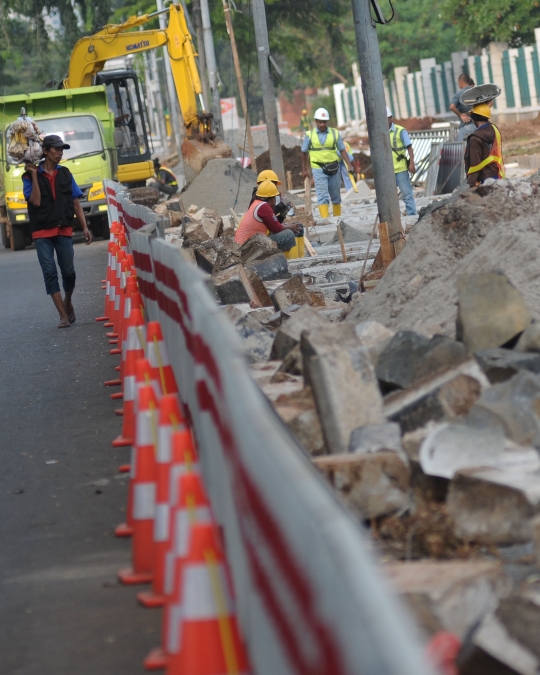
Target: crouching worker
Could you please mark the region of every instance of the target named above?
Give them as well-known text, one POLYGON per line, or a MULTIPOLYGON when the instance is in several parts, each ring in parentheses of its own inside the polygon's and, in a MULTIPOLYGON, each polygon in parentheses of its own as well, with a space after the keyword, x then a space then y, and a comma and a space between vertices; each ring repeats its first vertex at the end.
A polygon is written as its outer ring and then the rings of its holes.
POLYGON ((275 242, 280 250, 287 252, 295 246, 296 241, 295 236, 303 234, 303 226, 299 223, 280 223, 273 210, 279 192, 275 184, 270 180, 265 180, 258 186, 255 199, 243 217, 235 234, 235 242, 241 245, 257 233, 267 235, 275 242))
MULTIPOLYGON (((293 205, 286 195, 281 194, 278 190, 278 194, 275 199, 275 203, 272 208, 279 222, 282 224, 289 213, 294 214, 293 205)), ((258 188, 261 183, 266 180, 269 180, 277 186, 282 185, 277 175, 273 170, 262 170, 257 177, 257 185, 253 188, 252 197, 249 206, 255 201, 258 188)))

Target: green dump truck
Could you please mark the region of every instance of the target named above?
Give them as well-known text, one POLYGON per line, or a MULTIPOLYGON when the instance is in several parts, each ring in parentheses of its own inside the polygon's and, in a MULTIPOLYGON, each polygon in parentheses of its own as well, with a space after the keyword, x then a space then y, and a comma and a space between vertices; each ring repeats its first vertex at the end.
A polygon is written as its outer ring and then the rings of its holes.
MULTIPOLYGON (((103 182, 105 178, 115 179, 117 172, 117 152, 114 141, 114 117, 108 106, 105 85, 70 89, 0 97, 0 128, 2 132, 2 141, 0 147, 0 160, 2 164, 0 203, 0 224, 3 247, 21 251, 32 242, 26 202, 23 193, 22 177, 25 165, 17 165, 7 154, 9 139, 8 126, 19 117, 22 108, 37 124, 43 135, 56 134, 72 147, 65 151, 62 162, 72 173, 83 194, 80 201, 90 228, 95 236, 109 237, 109 227, 103 182)), ((74 230, 79 228, 78 222, 74 219, 74 230)))

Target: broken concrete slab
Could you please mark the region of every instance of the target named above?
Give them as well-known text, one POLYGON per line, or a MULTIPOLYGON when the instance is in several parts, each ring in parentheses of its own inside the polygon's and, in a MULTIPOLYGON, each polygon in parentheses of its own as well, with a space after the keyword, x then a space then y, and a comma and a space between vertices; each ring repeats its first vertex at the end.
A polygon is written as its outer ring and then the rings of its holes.
POLYGON ((279 250, 275 242, 265 235, 259 233, 251 237, 241 245, 241 257, 242 263, 246 265, 256 260, 261 260, 279 253, 279 250))
POLYGON ((290 350, 283 360, 280 368, 280 372, 290 373, 296 375, 303 375, 304 371, 303 364, 303 357, 300 344, 298 344, 291 350, 290 350))
POLYGON ((212 273, 215 275, 229 268, 241 263, 240 246, 234 242, 234 246, 232 246, 219 250, 214 263, 212 273))
POLYGON ((377 424, 366 425, 353 430, 350 437, 349 446, 349 452, 356 454, 363 454, 384 451, 390 451, 395 452, 406 458, 401 442, 401 433, 399 425, 394 423, 383 423, 377 424))
POLYGON ((245 268, 254 270, 263 281, 269 281, 281 279, 287 279, 291 277, 288 267, 287 259, 283 253, 279 252, 261 259, 256 259, 248 263, 244 263, 245 268))
POLYGON ((495 609, 499 600, 509 589, 510 585, 499 562, 487 561, 412 561, 385 564, 382 568, 384 574, 396 592, 404 598, 420 625, 430 636, 442 630, 450 631, 462 639, 476 623, 495 609))
POLYGON ((380 355, 388 345, 390 340, 394 337, 395 333, 378 322, 368 320, 355 323, 355 331, 360 343, 369 353, 372 358, 373 365, 376 365, 380 355))
POLYGON ((384 411, 387 418, 400 424, 403 433, 425 426, 430 421, 440 421, 462 417, 471 409, 482 393, 491 385, 477 363, 472 357, 465 361, 455 366, 423 380, 407 390, 394 392, 385 397, 384 404, 384 411))
POLYGON ((293 305, 310 305, 310 296, 300 276, 294 276, 281 285, 273 292, 272 297, 276 310, 284 309, 293 305))
POLYGON ((219 273, 213 277, 214 290, 218 298, 222 304, 237 304, 248 303, 254 308, 268 306, 272 307, 272 302, 263 283, 252 270, 245 270, 240 263, 219 273))
POLYGON ((309 387, 305 387, 301 392, 297 393, 282 395, 275 401, 274 406, 275 410, 307 452, 312 456, 324 455, 327 451, 313 395, 309 387))
POLYGON ((251 316, 261 323, 264 327, 270 330, 274 330, 273 326, 270 325, 272 318, 275 315, 273 305, 268 307, 263 307, 253 310, 249 312, 251 316))
POLYGON ((150 187, 141 187, 137 188, 129 188, 129 199, 135 204, 145 206, 152 209, 158 202, 160 194, 157 189, 150 187))
POLYGON ((241 264, 239 267, 239 275, 250 299, 251 306, 255 308, 273 307, 272 300, 263 282, 259 277, 254 270, 244 268, 241 264))
POLYGON ((472 424, 485 427, 498 426, 502 429, 507 438, 523 445, 533 445, 540 448, 540 383, 540 375, 536 375, 526 371, 522 371, 506 382, 494 385, 485 391, 472 407, 469 414, 469 419, 472 424))
MULTIPOLYGON (((217 238, 221 235, 223 228, 223 220, 216 210, 208 208, 204 208, 200 217, 200 222, 205 231, 211 239, 217 238)), ((197 213, 195 217, 197 219, 197 213)))
POLYGON ((253 379, 261 386, 270 383, 273 377, 279 369, 281 365, 281 361, 276 360, 274 361, 257 362, 250 364, 250 373, 253 379))
POLYGON ((407 464, 394 452, 382 452, 362 455, 343 454, 313 459, 314 465, 327 479, 355 515, 362 520, 374 518, 392 513, 408 507, 409 503, 408 489, 409 485, 409 470, 407 464))
POLYGON ((311 306, 318 307, 326 307, 326 301, 324 293, 320 290, 315 289, 308 286, 306 289, 310 298, 309 303, 311 306))
POLYGON ((534 373, 540 373, 540 353, 517 351, 501 348, 493 348, 475 352, 475 356, 479 364, 492 384, 503 382, 509 379, 521 370, 527 370, 534 373))
POLYGON ((296 376, 285 373, 280 373, 281 376, 277 382, 275 374, 271 381, 266 383, 266 382, 260 384, 261 389, 268 399, 272 402, 276 401, 280 396, 292 394, 298 395, 304 388, 303 378, 300 376, 296 376))
POLYGON ((329 322, 308 306, 305 306, 300 308, 286 319, 278 328, 272 352, 272 358, 277 359, 283 359, 289 351, 299 344, 302 332, 306 330, 317 329, 329 325, 329 322))
POLYGON ((529 472, 510 471, 494 468, 478 468, 460 470, 451 481, 447 500, 448 512, 454 522, 455 535, 465 540, 485 544, 505 545, 529 541, 532 536, 531 519, 540 512, 540 472, 529 472))
POLYGON ((192 219, 189 215, 182 218, 182 232, 183 240, 182 244, 183 248, 195 247, 209 240, 210 238, 208 234, 200 222, 192 219))
POLYGON ((499 427, 480 428, 465 424, 444 424, 429 434, 422 443, 419 454, 420 464, 424 474, 451 479, 458 470, 471 467, 490 466, 495 467, 499 466, 505 449, 505 440, 504 435, 499 427))
POLYGON ((441 503, 446 501, 447 492, 449 484, 449 480, 440 477, 432 476, 425 474, 420 464, 419 457, 421 445, 431 432, 443 425, 430 421, 425 426, 405 433, 401 440, 403 449, 408 458, 410 467, 411 477, 410 481, 411 487, 417 501, 424 501, 432 503, 441 503))
POLYGON ((212 274, 218 256, 220 252, 235 252, 239 246, 235 243, 233 238, 225 237, 215 239, 211 239, 200 244, 195 247, 195 257, 198 266, 206 272, 212 274))
POLYGON ((244 351, 248 359, 251 363, 259 361, 267 361, 269 357, 274 339, 274 334, 266 329, 255 319, 248 314, 238 320, 235 324, 235 328, 241 337, 244 351))
POLYGON ((458 280, 457 286, 459 307, 456 325, 456 338, 462 340, 471 352, 503 346, 525 330, 531 322, 531 315, 522 296, 502 272, 483 272, 472 274, 462 275, 458 280))
POLYGON ((467 351, 463 344, 442 335, 437 335, 430 339, 411 331, 399 331, 389 342, 379 356, 376 368, 377 377, 385 393, 398 388, 405 389, 427 377, 463 361, 467 356, 467 351))

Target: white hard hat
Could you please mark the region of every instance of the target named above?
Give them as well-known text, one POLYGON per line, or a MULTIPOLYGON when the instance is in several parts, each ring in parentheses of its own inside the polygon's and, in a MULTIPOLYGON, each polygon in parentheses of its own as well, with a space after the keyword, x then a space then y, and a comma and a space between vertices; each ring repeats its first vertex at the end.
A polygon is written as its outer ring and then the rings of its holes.
POLYGON ((330 118, 329 111, 323 108, 318 108, 320 109, 317 109, 314 115, 314 119, 317 120, 324 121, 328 121, 330 118))
POLYGON ((392 117, 393 115, 393 114, 389 107, 386 107, 387 117, 392 117))

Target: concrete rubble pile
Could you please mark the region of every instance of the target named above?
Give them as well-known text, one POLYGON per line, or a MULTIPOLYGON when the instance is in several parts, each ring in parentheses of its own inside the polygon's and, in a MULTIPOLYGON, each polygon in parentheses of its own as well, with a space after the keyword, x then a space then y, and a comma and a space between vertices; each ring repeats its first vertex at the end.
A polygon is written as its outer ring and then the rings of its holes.
POLYGON ((195 252, 198 263, 212 275, 216 295, 242 339, 254 378, 317 469, 370 534, 383 571, 411 607, 427 638, 442 630, 454 633, 462 643, 457 665, 460 674, 536 674, 540 668, 540 422, 540 280, 536 259, 540 244, 540 186, 522 181, 501 181, 498 185, 457 194, 421 218, 404 248, 373 292, 355 295, 350 305, 318 305, 301 278, 264 237, 238 248, 229 237, 207 237, 195 252))

